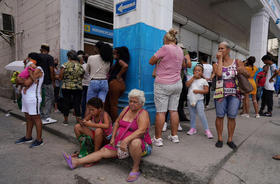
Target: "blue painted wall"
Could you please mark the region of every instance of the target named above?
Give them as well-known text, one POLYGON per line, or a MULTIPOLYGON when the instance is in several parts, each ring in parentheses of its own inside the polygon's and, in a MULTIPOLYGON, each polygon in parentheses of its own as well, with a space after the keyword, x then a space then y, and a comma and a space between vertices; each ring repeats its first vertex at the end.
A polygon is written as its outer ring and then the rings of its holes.
POLYGON ((129 50, 131 58, 127 74, 126 83, 126 90, 124 95, 120 98, 119 103, 119 107, 122 108, 128 105, 128 94, 130 90, 135 88, 143 90, 145 93, 146 100, 145 109, 149 111, 152 125, 154 123, 155 117, 155 111, 153 90, 153 86, 154 80, 152 74, 154 67, 149 64, 149 60, 153 55, 163 44, 163 38, 166 32, 166 31, 155 28, 144 23, 138 23, 133 25, 117 29, 114 30, 114 47, 126 46, 129 50))
POLYGON ((67 54, 67 52, 70 50, 60 49, 60 65, 61 65, 68 61, 67 54))

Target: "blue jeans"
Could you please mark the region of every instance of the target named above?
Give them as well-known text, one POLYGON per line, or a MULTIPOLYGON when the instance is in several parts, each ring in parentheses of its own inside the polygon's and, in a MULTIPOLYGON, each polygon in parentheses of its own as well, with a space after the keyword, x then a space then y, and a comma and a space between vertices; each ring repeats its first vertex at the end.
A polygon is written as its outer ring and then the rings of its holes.
POLYGON ((216 114, 217 117, 222 118, 227 114, 227 117, 230 118, 235 119, 238 113, 238 111, 240 104, 240 99, 238 97, 234 96, 228 96, 221 99, 215 100, 216 114))
POLYGON ((259 101, 260 100, 262 96, 263 90, 264 87, 258 87, 257 90, 257 94, 256 98, 257 96, 257 101, 259 101))
POLYGON ((104 104, 106 97, 106 96, 108 92, 108 81, 106 80, 92 80, 91 79, 90 84, 88 88, 87 95, 87 101, 92 98, 95 97, 96 97, 100 98, 103 102, 104 104))
POLYGON ((194 106, 194 107, 190 105, 189 100, 188 103, 190 115, 190 120, 191 128, 195 128, 196 126, 196 115, 197 113, 203 125, 203 127, 205 130, 209 129, 208 124, 208 123, 204 110, 204 103, 203 101, 205 100, 198 100, 196 104, 196 106, 194 106))

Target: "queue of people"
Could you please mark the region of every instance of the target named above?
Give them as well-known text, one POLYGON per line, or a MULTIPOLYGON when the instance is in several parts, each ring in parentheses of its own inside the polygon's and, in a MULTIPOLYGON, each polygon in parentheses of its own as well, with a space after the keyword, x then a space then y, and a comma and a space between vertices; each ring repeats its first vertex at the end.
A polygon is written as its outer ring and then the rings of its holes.
POLYGON ((16 141, 16 144, 32 142, 31 147, 43 145, 42 132, 42 124, 57 121, 49 117, 55 96, 55 101, 54 109, 62 111, 64 118, 63 124, 68 126, 68 117, 70 109, 73 108, 77 123, 74 127, 74 132, 78 140, 84 135, 89 136, 94 144, 94 151, 80 158, 78 151, 69 155, 65 153, 63 155, 69 167, 73 169, 82 165, 92 165, 102 159, 117 157, 121 159, 131 156, 133 160, 133 166, 126 181, 133 182, 140 176, 139 167, 141 158, 151 154, 152 144, 159 147, 163 146, 162 132, 167 121, 166 113, 170 113, 171 133, 167 138, 174 143, 180 143, 178 135, 179 122, 187 119, 184 113, 184 108, 187 103, 190 114, 190 128, 186 133, 191 136, 197 133, 196 124, 196 115, 198 115, 203 126, 204 132, 208 139, 213 139, 213 134, 209 128, 205 110, 209 106, 211 86, 215 86, 214 101, 216 113, 216 130, 218 135, 215 147, 223 148, 223 123, 225 115, 227 116, 228 138, 226 143, 233 150, 237 149, 233 139, 239 107, 243 96, 243 106, 242 117, 249 117, 249 99, 251 95, 255 111, 255 117, 264 116, 272 116, 272 110, 274 86, 274 78, 279 74, 272 58, 266 54, 262 59, 265 65, 262 72, 257 73, 256 82, 254 78, 258 69, 254 66, 255 58, 250 56, 245 62, 230 57, 230 45, 226 42, 220 42, 216 56, 217 61, 214 65, 207 64, 208 56, 202 56, 199 62, 196 52, 189 52, 185 50, 184 46, 177 43, 176 30, 172 29, 164 35, 164 45, 149 59, 149 64, 156 66, 153 74, 155 78, 154 85, 154 100, 156 109, 155 126, 155 136, 151 139, 149 132, 150 124, 149 113, 144 109, 145 95, 143 91, 136 89, 131 90, 128 95, 129 103, 118 115, 118 99, 123 95, 125 88, 126 73, 129 67, 130 56, 129 51, 126 47, 118 47, 113 49, 109 44, 98 42, 95 48, 95 54, 88 57, 81 51, 70 50, 67 54, 68 61, 58 67, 58 60, 54 60, 49 54, 49 46, 41 45, 41 53, 30 53, 25 61, 26 70, 19 74, 16 80, 18 85, 22 85, 22 110, 25 114, 26 120, 26 135, 16 141), (253 88, 249 93, 241 93, 237 76, 242 74, 247 77, 253 88), (36 127, 37 136, 34 142, 31 136, 34 123, 36 127), (41 88, 44 93, 44 104, 42 105, 41 88), (258 107, 258 99, 262 99, 260 111, 258 107), (265 106, 268 106, 268 111, 263 113, 265 106), (63 96, 63 101, 59 100, 61 92, 63 96), (63 108, 59 108, 62 104, 63 108))

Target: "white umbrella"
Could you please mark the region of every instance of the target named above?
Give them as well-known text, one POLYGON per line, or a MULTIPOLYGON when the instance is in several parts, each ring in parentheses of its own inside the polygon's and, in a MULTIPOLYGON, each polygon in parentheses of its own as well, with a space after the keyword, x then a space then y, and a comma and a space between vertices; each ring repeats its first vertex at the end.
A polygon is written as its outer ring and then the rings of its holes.
POLYGON ((4 67, 6 70, 15 71, 19 71, 20 72, 24 70, 24 62, 22 61, 14 61, 10 63, 4 67))

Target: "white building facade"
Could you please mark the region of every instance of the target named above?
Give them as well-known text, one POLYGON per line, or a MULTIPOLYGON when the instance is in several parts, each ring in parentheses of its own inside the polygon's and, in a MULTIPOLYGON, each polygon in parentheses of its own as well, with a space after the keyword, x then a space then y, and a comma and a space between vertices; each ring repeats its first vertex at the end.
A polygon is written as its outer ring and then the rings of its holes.
MULTIPOLYGON (((130 79, 127 83, 127 91, 134 87, 143 89, 147 95, 148 103, 153 105, 153 80, 151 76, 152 66, 147 65, 149 57, 162 45, 162 38, 156 37, 149 37, 150 45, 143 44, 140 40, 145 40, 150 34, 145 34, 146 24, 151 29, 159 30, 159 35, 163 36, 166 31, 172 27, 179 30, 178 40, 184 44, 189 51, 196 51, 200 54, 208 54, 210 62, 215 61, 218 43, 227 40, 232 48, 231 57, 244 60, 251 55, 257 58, 256 66, 262 66, 261 57, 267 53, 268 38, 280 38, 280 24, 275 24, 280 16, 280 0, 236 0, 232 1, 224 0, 135 0, 38 0, 0 0, 0 13, 12 15, 14 20, 14 33, 9 33, 2 30, 0 41, 0 61, 3 66, 14 60, 23 60, 29 52, 39 51, 41 43, 46 43, 50 45, 50 54, 59 59, 62 64, 67 60, 66 53, 69 49, 82 50, 91 53, 92 46, 99 40, 118 46, 127 43, 133 58, 128 74, 130 79), (135 1, 135 9, 123 15, 118 15, 116 6, 120 3, 132 3, 135 1), (142 30, 143 32, 135 34, 135 41, 128 35, 121 35, 121 28, 127 28, 134 25, 140 26, 135 30, 142 30), (145 48, 141 47, 149 47, 148 52, 144 52, 145 48), (136 58, 141 58, 146 61, 140 61, 136 58), (136 62, 137 66, 132 64, 136 62), (128 44, 138 42, 135 44, 128 44)), ((11 74, 2 67, 0 71, 0 95, 10 97, 11 87, 9 80, 11 74)))

